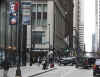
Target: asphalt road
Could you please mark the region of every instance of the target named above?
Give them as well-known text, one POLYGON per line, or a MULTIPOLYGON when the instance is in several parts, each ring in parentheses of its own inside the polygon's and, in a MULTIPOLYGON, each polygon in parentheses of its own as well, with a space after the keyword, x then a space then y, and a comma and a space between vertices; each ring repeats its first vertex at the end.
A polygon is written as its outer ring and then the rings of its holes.
POLYGON ((58 66, 57 69, 43 74, 36 76, 34 77, 93 77, 93 73, 92 69, 85 69, 79 68, 77 69, 73 66, 58 66))

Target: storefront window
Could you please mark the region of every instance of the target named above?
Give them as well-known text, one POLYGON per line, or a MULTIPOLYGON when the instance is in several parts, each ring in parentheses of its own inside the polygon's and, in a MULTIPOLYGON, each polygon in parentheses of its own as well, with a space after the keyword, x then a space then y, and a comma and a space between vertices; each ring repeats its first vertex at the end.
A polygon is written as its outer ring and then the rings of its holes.
POLYGON ((43 31, 33 31, 32 34, 32 43, 37 44, 42 44, 43 40, 44 42, 45 32, 43 31))

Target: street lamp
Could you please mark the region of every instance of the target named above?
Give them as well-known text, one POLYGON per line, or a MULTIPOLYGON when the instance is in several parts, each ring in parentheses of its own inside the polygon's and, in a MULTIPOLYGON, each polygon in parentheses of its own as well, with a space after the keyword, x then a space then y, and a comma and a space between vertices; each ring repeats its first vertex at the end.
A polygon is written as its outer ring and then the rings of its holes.
POLYGON ((49 53, 50 51, 50 24, 48 24, 49 28, 49 53))
POLYGON ((21 0, 17 0, 18 4, 19 4, 18 7, 18 14, 17 12, 18 18, 18 24, 16 26, 16 30, 17 38, 16 43, 17 41, 16 48, 18 59, 17 69, 16 72, 16 76, 21 77, 21 73, 20 64, 20 43, 19 45, 20 41, 19 43, 20 39, 20 34, 19 36, 20 32, 21 20, 20 22, 21 18, 20 13, 21 8, 20 10, 21 6, 21 0))

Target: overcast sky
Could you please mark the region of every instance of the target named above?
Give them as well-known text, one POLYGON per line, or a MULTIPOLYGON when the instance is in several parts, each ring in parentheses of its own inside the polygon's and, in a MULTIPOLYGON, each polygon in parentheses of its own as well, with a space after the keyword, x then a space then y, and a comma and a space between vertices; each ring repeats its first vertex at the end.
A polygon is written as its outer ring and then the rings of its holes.
POLYGON ((84 5, 81 6, 84 7, 84 18, 83 16, 84 20, 84 27, 85 37, 84 41, 85 39, 86 51, 90 52, 92 48, 92 33, 96 32, 95 31, 95 0, 82 0, 84 1, 84 5))

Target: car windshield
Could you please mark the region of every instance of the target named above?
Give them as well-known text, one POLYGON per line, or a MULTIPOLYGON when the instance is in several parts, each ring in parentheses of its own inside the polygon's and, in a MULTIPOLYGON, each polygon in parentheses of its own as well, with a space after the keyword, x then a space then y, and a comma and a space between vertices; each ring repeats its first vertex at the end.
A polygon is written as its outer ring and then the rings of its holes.
POLYGON ((96 65, 100 65, 100 59, 96 59, 96 65))

